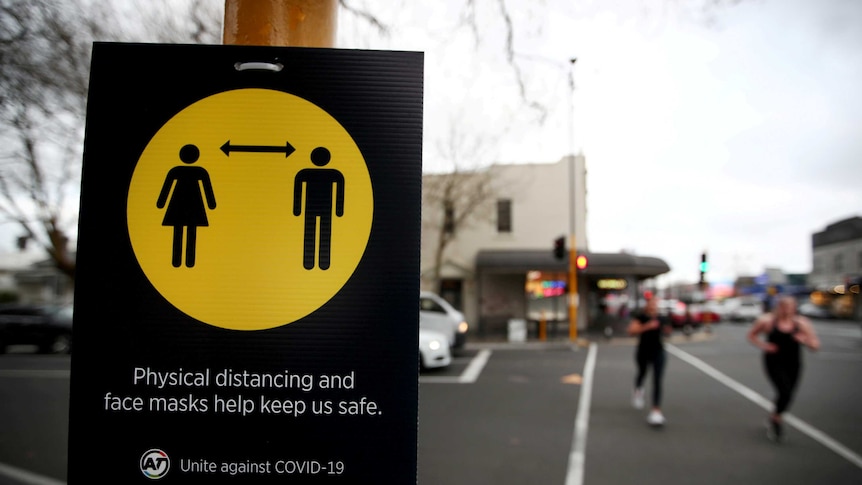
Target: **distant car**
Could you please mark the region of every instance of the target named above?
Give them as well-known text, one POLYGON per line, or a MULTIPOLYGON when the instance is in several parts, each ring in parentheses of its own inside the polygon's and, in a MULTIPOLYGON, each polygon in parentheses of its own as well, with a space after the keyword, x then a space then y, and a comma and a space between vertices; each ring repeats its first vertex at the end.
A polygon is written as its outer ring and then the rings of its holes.
POLYGON ((36 345, 40 353, 70 353, 72 346, 72 321, 73 309, 72 305, 26 305, 15 304, 0 306, 0 352, 5 352, 8 345, 36 345))
POLYGON ((674 327, 680 327, 685 324, 686 316, 686 304, 676 299, 668 299, 664 300, 660 300, 658 304, 659 314, 668 317, 674 327))
POLYGON ((713 307, 700 304, 687 304, 681 301, 673 299, 659 301, 659 313, 668 319, 675 330, 681 330, 684 334, 689 335, 697 328, 704 324, 706 319, 709 319, 709 323, 719 323, 722 319, 721 314, 713 307))
POLYGON ((712 302, 708 302, 698 305, 690 305, 693 321, 698 324, 715 323, 721 322, 722 318, 721 310, 712 302))
POLYGON ((469 326, 466 321, 464 315, 443 298, 433 292, 424 291, 420 293, 420 327, 440 332, 446 335, 450 347, 454 349, 463 347, 466 342, 467 333, 469 326))
POLYGON ((738 301, 729 306, 728 315, 728 319, 739 322, 752 321, 758 318, 762 313, 762 305, 759 301, 741 300, 743 301, 738 301))
POLYGON ((451 354, 446 335, 439 332, 420 328, 419 331, 419 341, 420 369, 429 369, 449 366, 451 362, 451 354))
POLYGON ((796 312, 809 318, 820 319, 830 319, 834 317, 828 307, 818 306, 810 302, 806 302, 799 305, 796 312))

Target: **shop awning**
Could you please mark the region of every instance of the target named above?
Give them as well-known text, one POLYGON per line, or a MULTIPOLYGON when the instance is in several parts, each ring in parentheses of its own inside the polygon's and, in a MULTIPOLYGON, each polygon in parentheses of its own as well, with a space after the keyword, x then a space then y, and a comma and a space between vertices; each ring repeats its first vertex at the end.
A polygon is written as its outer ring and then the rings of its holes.
MULTIPOLYGON (((559 260, 554 257, 551 250, 515 249, 517 250, 482 250, 477 254, 476 263, 477 269, 482 272, 509 273, 524 272, 533 270, 544 271, 557 271, 564 272, 568 270, 568 260, 559 260)), ((641 256, 622 253, 602 253, 580 252, 588 258, 587 268, 580 271, 581 274, 599 276, 635 276, 641 278, 648 278, 667 273, 670 269, 666 262, 657 257, 641 256)))

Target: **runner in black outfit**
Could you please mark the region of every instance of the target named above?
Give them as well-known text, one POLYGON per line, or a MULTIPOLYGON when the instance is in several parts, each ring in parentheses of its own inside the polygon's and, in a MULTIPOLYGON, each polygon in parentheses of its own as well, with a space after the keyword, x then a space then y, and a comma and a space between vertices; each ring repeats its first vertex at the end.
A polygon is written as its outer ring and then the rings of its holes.
POLYGON ((810 322, 806 318, 796 314, 796 301, 791 297, 781 297, 774 312, 765 314, 756 320, 748 334, 748 340, 754 345, 764 351, 764 366, 768 377, 776 392, 773 411, 767 424, 767 433, 769 438, 775 441, 783 440, 782 414, 788 409, 801 374, 802 367, 801 346, 804 345, 815 351, 819 348, 819 341, 810 322), (759 338, 759 334, 764 334, 766 339, 759 338))
POLYGON ((647 418, 648 423, 655 426, 663 425, 666 421, 660 409, 662 394, 662 381, 666 359, 662 338, 663 334, 671 332, 671 326, 659 315, 657 298, 652 298, 647 301, 645 309, 633 318, 628 328, 628 334, 638 336, 638 344, 635 356, 637 365, 633 403, 636 408, 641 409, 644 405, 643 381, 650 366, 652 367, 653 378, 652 397, 652 409, 647 418))

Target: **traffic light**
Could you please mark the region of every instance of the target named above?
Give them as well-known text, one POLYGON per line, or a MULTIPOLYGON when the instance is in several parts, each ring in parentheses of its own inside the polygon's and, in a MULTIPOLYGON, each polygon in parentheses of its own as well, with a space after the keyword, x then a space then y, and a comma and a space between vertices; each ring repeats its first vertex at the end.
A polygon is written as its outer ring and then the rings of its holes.
POLYGON ((561 236, 554 240, 553 254, 555 258, 560 260, 565 259, 566 255, 566 246, 565 237, 561 236))
POLYGON ((701 285, 706 284, 706 274, 709 268, 709 265, 707 259, 707 255, 704 251, 701 255, 701 261, 699 266, 700 272, 700 281, 701 285))
POLYGON ((583 270, 587 268, 588 264, 588 258, 584 255, 578 255, 576 259, 576 268, 579 270, 583 270))

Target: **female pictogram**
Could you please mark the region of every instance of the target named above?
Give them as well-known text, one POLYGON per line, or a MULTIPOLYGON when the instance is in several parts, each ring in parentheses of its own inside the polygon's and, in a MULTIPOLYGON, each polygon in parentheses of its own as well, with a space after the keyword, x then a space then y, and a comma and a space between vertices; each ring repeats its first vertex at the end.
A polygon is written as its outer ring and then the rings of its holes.
POLYGON ((173 242, 172 263, 173 267, 180 267, 182 263, 183 236, 185 231, 185 265, 190 268, 195 265, 196 231, 198 227, 209 225, 206 208, 215 209, 216 203, 208 171, 201 167, 189 166, 199 160, 200 152, 197 146, 188 143, 179 150, 179 159, 187 165, 176 166, 168 172, 157 201, 157 208, 162 209, 167 204, 162 226, 173 226, 173 242), (204 207, 204 195, 206 199, 206 207, 204 207))

